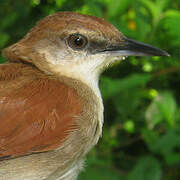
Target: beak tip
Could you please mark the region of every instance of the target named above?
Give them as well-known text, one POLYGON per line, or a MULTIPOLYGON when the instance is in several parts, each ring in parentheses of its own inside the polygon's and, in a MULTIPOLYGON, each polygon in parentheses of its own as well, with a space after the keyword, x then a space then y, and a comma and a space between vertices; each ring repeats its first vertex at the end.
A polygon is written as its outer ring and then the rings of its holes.
POLYGON ((158 48, 155 49, 159 50, 157 52, 157 56, 165 56, 170 57, 171 56, 168 52, 158 48))
POLYGON ((165 56, 170 57, 171 55, 165 51, 162 51, 162 54, 159 56, 165 56))
POLYGON ((168 57, 172 56, 170 54, 166 52, 166 56, 168 57))

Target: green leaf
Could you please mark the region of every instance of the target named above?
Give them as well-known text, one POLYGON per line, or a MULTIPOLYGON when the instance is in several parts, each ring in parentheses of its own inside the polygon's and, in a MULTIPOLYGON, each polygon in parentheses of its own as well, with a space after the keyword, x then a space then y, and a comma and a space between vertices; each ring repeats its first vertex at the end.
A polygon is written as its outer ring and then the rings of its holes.
POLYGON ((180 153, 171 153, 173 154, 168 154, 165 156, 166 162, 169 166, 170 165, 180 164, 180 153))
POLYGON ((180 16, 180 11, 171 9, 169 10, 167 10, 164 15, 166 17, 176 17, 180 16))
POLYGON ((170 126, 173 126, 175 122, 175 117, 176 107, 177 107, 175 99, 172 94, 173 93, 168 92, 164 92, 166 93, 161 94, 160 101, 157 101, 157 105, 161 114, 162 114, 165 119, 170 126))
POLYGON ((56 0, 56 4, 58 8, 61 8, 62 6, 66 1, 67 0, 56 0))
POLYGON ((142 130, 143 138, 149 149, 150 150, 153 152, 156 150, 154 150, 155 148, 154 147, 157 142, 158 142, 159 138, 158 133, 157 135, 156 131, 148 130, 149 129, 144 129, 142 130))
POLYGON ((113 17, 117 15, 117 14, 121 14, 126 11, 126 10, 130 4, 131 2, 131 0, 113 0, 113 3, 112 0, 105 0, 105 1, 107 5, 107 14, 109 17, 113 17))
POLYGON ((145 115, 146 120, 149 128, 153 128, 156 124, 160 123, 162 120, 166 120, 169 126, 173 126, 175 123, 176 111, 177 107, 175 99, 172 94, 171 92, 165 92, 156 96, 156 97, 147 109, 145 115))
POLYGON ((1 56, 0 57, 0 64, 6 62, 7 60, 7 59, 1 56))
POLYGON ((160 0, 153 1, 151 0, 141 0, 141 1, 148 9, 151 13, 152 15, 152 19, 154 27, 159 23, 160 19, 162 19, 164 17, 164 13, 163 11, 167 6, 169 2, 169 0, 162 0, 164 1, 160 0))
POLYGON ((144 134, 145 139, 148 144, 149 148, 154 152, 158 153, 164 156, 165 157, 166 155, 174 152, 176 148, 180 147, 180 130, 179 128, 175 128, 170 130, 165 134, 160 136, 153 136, 156 134, 152 131, 151 133, 147 134, 146 130, 144 134), (149 136, 150 135, 152 136, 149 136))
POLYGON ((14 24, 18 17, 18 13, 16 12, 11 12, 13 13, 9 14, 4 18, 3 19, 2 21, 1 19, 1 24, 0 27, 1 25, 1 30, 4 30, 12 26, 12 24, 14 24))
POLYGON ((132 171, 130 173, 128 176, 127 180, 160 180, 161 178, 161 171, 160 162, 159 164, 158 160, 151 156, 147 156, 145 157, 144 157, 140 159, 139 160, 132 171))
POLYGON ((90 159, 88 159, 87 166, 85 170, 85 171, 82 172, 78 178, 78 180, 111 180, 124 180, 124 179, 120 172, 116 170, 111 167, 108 166, 107 162, 104 161, 99 159, 94 159, 93 161, 90 159))
POLYGON ((177 44, 179 47, 180 43, 180 32, 179 34, 180 30, 180 12, 176 10, 170 10, 166 12, 165 15, 166 18, 164 20, 164 26, 167 32, 167 34, 169 34, 172 39, 171 42, 174 43, 172 44, 176 46, 177 44))
POLYGON ((1 32, 0 33, 0 40, 1 38, 0 43, 0 48, 4 47, 4 45, 8 42, 9 38, 9 35, 7 33, 1 32))
POLYGON ((136 87, 145 85, 148 81, 150 81, 152 77, 151 76, 150 74, 134 74, 122 79, 118 79, 120 80, 114 79, 112 79, 107 77, 103 77, 101 80, 101 85, 100 87, 104 98, 108 98, 116 96, 119 93, 128 89, 130 89, 136 87))

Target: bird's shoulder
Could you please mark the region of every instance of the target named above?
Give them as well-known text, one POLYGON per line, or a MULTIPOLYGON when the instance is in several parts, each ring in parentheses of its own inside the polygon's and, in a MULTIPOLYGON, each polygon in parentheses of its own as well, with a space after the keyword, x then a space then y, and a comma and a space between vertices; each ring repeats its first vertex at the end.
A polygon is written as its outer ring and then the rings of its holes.
POLYGON ((59 147, 70 133, 76 129, 76 118, 81 114, 81 101, 76 91, 76 90, 55 78, 50 77, 30 66, 22 64, 10 63, 0 65, 0 157, 15 157, 32 153, 53 150, 59 147))

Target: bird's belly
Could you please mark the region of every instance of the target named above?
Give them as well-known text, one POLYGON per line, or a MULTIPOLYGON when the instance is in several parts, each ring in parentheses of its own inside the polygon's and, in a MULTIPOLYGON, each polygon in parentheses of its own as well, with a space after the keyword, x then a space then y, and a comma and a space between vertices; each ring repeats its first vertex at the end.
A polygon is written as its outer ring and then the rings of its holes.
POLYGON ((27 156, 17 158, 3 161, 0 161, 0 180, 75 180, 79 171, 82 166, 81 167, 82 162, 80 160, 74 167, 70 165, 71 169, 66 163, 64 164, 59 163, 59 157, 56 157, 56 153, 54 152, 45 152, 47 153, 34 154, 27 156))

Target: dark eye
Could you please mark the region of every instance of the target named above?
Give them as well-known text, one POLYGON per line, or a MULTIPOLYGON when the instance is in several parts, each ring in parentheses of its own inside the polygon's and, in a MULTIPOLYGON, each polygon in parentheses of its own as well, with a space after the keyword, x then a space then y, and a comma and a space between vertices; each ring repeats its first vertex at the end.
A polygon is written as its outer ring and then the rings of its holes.
POLYGON ((88 42, 86 37, 80 34, 73 34, 69 36, 68 39, 68 45, 72 48, 76 50, 81 50, 86 47, 86 46, 88 42))

